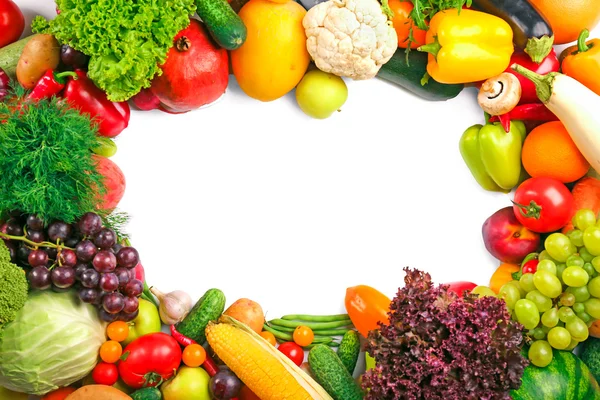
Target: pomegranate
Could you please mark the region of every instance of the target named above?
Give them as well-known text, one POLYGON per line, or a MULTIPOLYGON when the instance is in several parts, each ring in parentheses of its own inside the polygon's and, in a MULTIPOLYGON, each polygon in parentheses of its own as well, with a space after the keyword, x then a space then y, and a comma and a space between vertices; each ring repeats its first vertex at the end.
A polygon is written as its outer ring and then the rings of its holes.
POLYGON ((93 154, 92 157, 96 163, 96 169, 104 178, 104 184, 106 188, 106 192, 99 200, 97 208, 103 210, 112 210, 118 205, 124 194, 126 185, 125 176, 119 167, 112 161, 105 157, 93 154))
POLYGON ((154 79, 151 88, 152 93, 161 101, 161 110, 173 113, 183 113, 211 103, 218 99, 225 91, 228 85, 229 73, 228 52, 224 49, 220 48, 213 42, 204 26, 197 20, 191 19, 189 26, 177 34, 174 39, 174 46, 169 50, 165 64, 161 67, 163 74, 154 79))

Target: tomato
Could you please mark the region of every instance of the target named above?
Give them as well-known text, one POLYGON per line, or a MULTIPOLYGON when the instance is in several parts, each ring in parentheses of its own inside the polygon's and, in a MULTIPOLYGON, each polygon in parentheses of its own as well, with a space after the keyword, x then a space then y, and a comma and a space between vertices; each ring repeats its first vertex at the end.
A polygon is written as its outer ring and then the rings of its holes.
POLYGON ((573 214, 574 202, 573 196, 567 187, 561 182, 552 178, 539 177, 529 179, 522 183, 516 190, 513 209, 516 217, 522 225, 534 232, 545 233, 557 231, 569 223, 573 214))
POLYGON ((63 387, 65 388, 60 388, 49 393, 45 395, 40 399, 42 400, 63 400, 67 398, 67 396, 76 391, 76 389, 72 387, 63 387))
POLYGON ((528 261, 523 265, 522 269, 522 273, 524 274, 537 272, 537 268, 539 263, 539 259, 533 259, 528 261))
POLYGON ((147 386, 156 386, 165 380, 171 378, 181 363, 182 353, 180 346, 174 338, 162 332, 158 332, 143 336, 135 340, 126 347, 121 361, 118 362, 119 373, 124 383, 133 388, 137 389, 147 386))
POLYGON ((101 346, 100 351, 100 357, 104 362, 109 363, 116 363, 122 355, 122 348, 120 344, 113 340, 111 340, 106 342, 101 346))
POLYGON ((99 362, 96 366, 92 372, 92 377, 95 383, 103 385, 111 386, 115 384, 118 380, 119 376, 119 372, 116 365, 104 362, 99 362))
POLYGON ((111 210, 115 208, 121 200, 124 194, 126 186, 126 179, 121 169, 111 160, 105 157, 94 154, 91 156, 96 164, 96 171, 104 177, 104 184, 106 188, 106 192, 100 197, 98 197, 98 201, 97 208, 101 210, 111 210))
POLYGON ((107 335, 110 339, 118 342, 122 342, 128 338, 129 332, 129 327, 127 323, 122 321, 116 321, 109 324, 107 328, 107 335))
POLYGON ((25 23, 24 15, 16 4, 11 0, 0 0, 0 48, 8 45, 18 40, 24 31, 25 23))
POLYGON ((371 287, 363 285, 353 287, 348 288, 346 292, 345 303, 346 309, 352 322, 358 331, 366 338, 368 335, 369 331, 379 328, 378 322, 389 324, 388 314, 391 301, 388 297, 371 287))
POLYGON ((306 326, 299 326, 293 331, 293 336, 294 342, 300 346, 304 347, 308 346, 313 342, 314 336, 312 329, 306 326))
POLYGON ((184 350, 182 355, 182 359, 185 365, 189 367, 198 367, 203 364, 206 359, 206 351, 201 345, 197 344, 192 344, 187 346, 186 346, 184 350))
POLYGON ((260 334, 261 338, 262 337, 275 347, 277 345, 277 341, 274 335, 270 332, 266 331, 262 331, 260 334))
POLYGON ((449 285, 448 291, 456 293, 457 295, 462 297, 464 291, 468 291, 469 292, 477 286, 476 284, 469 282, 464 281, 461 281, 457 282, 453 282, 446 284, 449 285))
POLYGON ((280 351, 297 365, 299 366, 303 363, 304 359, 304 351, 300 346, 293 342, 287 342, 280 345, 277 349, 280 351))

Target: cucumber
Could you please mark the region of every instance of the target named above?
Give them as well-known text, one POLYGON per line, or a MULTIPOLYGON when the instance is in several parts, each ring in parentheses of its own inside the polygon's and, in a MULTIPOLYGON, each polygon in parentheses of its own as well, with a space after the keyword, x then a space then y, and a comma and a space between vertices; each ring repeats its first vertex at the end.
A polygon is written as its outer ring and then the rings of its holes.
POLYGON ((31 35, 4 47, 0 48, 0 66, 7 74, 11 79, 16 79, 16 68, 20 57, 26 44, 36 35, 31 35))
POLYGON ((178 332, 202 345, 206 340, 205 329, 210 321, 216 321, 221 315, 225 308, 226 299, 222 291, 218 289, 209 289, 198 301, 186 317, 176 327, 178 332))
POLYGON ((464 84, 453 84, 451 85, 438 83, 434 79, 430 78, 427 84, 422 85, 421 80, 427 71, 428 55, 424 53, 413 50, 408 54, 408 61, 405 53, 405 49, 399 48, 388 62, 382 66, 377 75, 380 78, 398 85, 418 96, 430 101, 443 101, 451 99, 457 96, 464 88, 464 84))
POLYGON ((352 375, 356 366, 360 351, 360 339, 358 333, 355 331, 351 330, 344 334, 337 353, 338 356, 347 370, 352 375))
POLYGON ((245 25, 226 0, 196 0, 197 13, 206 26, 214 40, 222 47, 228 50, 234 50, 240 47, 246 39, 247 29, 245 25))
POLYGON ((311 349, 308 356, 308 361, 311 368, 317 381, 329 394, 335 400, 363 400, 363 393, 336 353, 331 349, 325 345, 319 344, 311 349))
POLYGON ((143 388, 136 391, 130 394, 131 400, 162 400, 162 394, 157 388, 153 387, 146 387, 148 388, 143 388))

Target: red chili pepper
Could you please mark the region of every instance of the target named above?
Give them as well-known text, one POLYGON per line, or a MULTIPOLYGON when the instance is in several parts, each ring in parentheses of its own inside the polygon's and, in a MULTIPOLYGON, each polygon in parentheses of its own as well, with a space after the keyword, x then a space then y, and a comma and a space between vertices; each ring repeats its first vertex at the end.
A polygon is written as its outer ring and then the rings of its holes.
POLYGON ((544 104, 538 103, 534 103, 532 104, 527 104, 519 105, 513 109, 513 110, 506 114, 498 116, 492 116, 489 121, 494 122, 500 121, 506 132, 510 132, 510 123, 512 120, 531 121, 539 121, 543 122, 558 121, 558 117, 547 108, 544 104))
POLYGON ((534 274, 537 270, 538 264, 539 264, 539 260, 537 259, 533 259, 528 261, 523 265, 522 270, 522 274, 530 273, 534 274))
POLYGON ((108 100, 106 94, 93 83, 82 70, 76 70, 77 79, 70 79, 66 86, 63 96, 72 106, 79 109, 82 113, 89 114, 91 118, 97 121, 98 127, 99 135, 112 138, 121 133, 128 125, 130 117, 130 108, 127 102, 114 103, 108 100))
POLYGON ((186 347, 192 344, 196 344, 197 342, 178 332, 175 325, 171 325, 170 328, 171 336, 181 345, 185 347, 186 347))
POLYGON ((67 78, 71 77, 76 80, 78 77, 76 73, 71 71, 62 72, 60 73, 49 69, 39 80, 34 88, 27 97, 28 100, 39 100, 52 97, 59 94, 64 88, 67 82, 67 78))
POLYGON ((560 63, 553 49, 539 64, 533 61, 527 53, 523 52, 515 52, 511 58, 509 66, 505 71, 514 75, 518 78, 521 84, 522 92, 519 104, 541 103, 537 95, 535 85, 530 80, 519 74, 510 67, 514 64, 517 64, 522 66, 541 75, 545 75, 551 72, 558 72, 560 68, 560 63))
POLYGON ((209 354, 206 354, 206 359, 202 366, 206 371, 209 375, 211 377, 215 376, 219 371, 219 367, 218 366, 209 354))

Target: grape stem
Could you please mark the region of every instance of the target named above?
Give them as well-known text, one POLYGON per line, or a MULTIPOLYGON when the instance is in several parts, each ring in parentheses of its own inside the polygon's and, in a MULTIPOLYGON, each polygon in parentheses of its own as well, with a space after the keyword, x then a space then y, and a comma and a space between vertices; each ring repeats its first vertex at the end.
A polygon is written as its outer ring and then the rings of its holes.
POLYGON ((21 241, 30 246, 34 248, 43 247, 49 248, 53 248, 59 250, 66 249, 75 251, 75 249, 60 244, 60 243, 56 244, 51 242, 44 241, 39 243, 34 242, 26 238, 26 236, 15 236, 9 235, 5 233, 0 232, 0 239, 21 241))
POLYGON ((512 201, 513 205, 517 206, 519 209, 521 215, 526 218, 531 218, 540 219, 541 209, 542 211, 542 206, 537 204, 535 201, 531 200, 529 204, 529 205, 526 206, 512 201))

